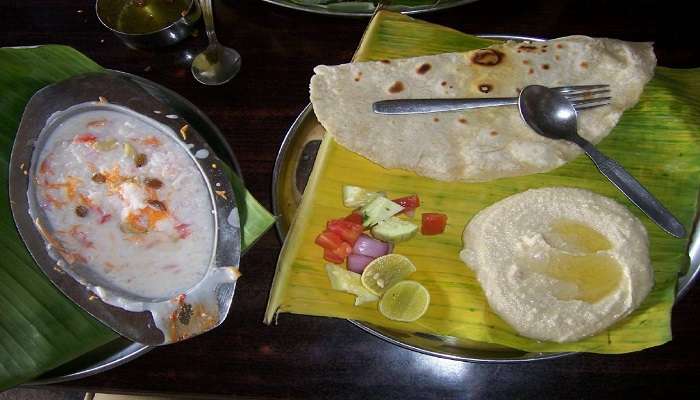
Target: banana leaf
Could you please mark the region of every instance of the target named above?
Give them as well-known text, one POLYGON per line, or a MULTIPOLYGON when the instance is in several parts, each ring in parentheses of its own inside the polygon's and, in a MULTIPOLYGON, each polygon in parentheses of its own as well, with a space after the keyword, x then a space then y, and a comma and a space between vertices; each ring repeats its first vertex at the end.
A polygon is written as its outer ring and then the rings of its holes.
MULTIPOLYGON (((10 210, 8 194, 8 165, 15 133, 25 105, 35 92, 45 86, 82 73, 100 71, 102 67, 70 47, 50 45, 27 48, 0 48, 0 148, 0 161, 3 172, 0 177, 0 216, 0 352, 0 391, 29 380, 115 339, 117 335, 63 296, 42 273, 35 264, 18 235, 10 210)), ((248 247, 271 226, 275 219, 244 189, 240 178, 228 169, 239 205, 239 211, 243 228, 243 250, 248 247)))
MULTIPOLYGON (((285 312, 360 320, 392 329, 455 337, 535 352, 580 351, 602 353, 624 353, 659 345, 671 340, 670 319, 678 276, 688 265, 687 240, 676 239, 665 233, 646 217, 598 172, 587 157, 582 156, 551 172, 482 183, 439 182, 402 170, 387 170, 337 144, 330 135, 325 135, 297 215, 281 254, 264 321, 270 322, 277 313, 285 312), (629 208, 645 225, 649 233, 651 258, 655 273, 655 289, 632 315, 596 336, 566 344, 540 342, 520 336, 490 309, 474 273, 457 257, 462 245, 461 235, 465 225, 480 210, 508 196, 533 187, 563 186, 584 188, 615 199, 629 208), (332 290, 326 274, 320 248, 314 244, 314 237, 323 230, 327 220, 347 215, 350 210, 342 206, 341 187, 348 184, 362 186, 398 197, 416 193, 421 197, 421 212, 445 212, 449 217, 446 232, 439 236, 418 236, 396 246, 394 252, 406 255, 416 264, 417 271, 409 277, 424 284, 431 294, 431 304, 426 314, 416 322, 408 323, 390 321, 378 314, 376 302, 353 307, 354 296, 332 290)), ((614 130, 598 147, 620 162, 669 208, 690 231, 696 213, 700 170, 700 69, 677 70, 659 67, 637 106, 626 112, 614 130)), ((379 12, 371 23, 355 56, 358 61, 405 57, 469 50, 489 45, 493 42, 390 12, 379 12)))

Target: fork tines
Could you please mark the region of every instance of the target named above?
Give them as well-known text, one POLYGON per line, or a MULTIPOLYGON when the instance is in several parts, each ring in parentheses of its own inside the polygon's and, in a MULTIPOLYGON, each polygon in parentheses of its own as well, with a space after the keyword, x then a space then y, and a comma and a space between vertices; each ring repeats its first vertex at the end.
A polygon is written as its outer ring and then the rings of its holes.
POLYGON ((602 89, 609 88, 609 84, 597 84, 595 85, 581 85, 567 86, 553 87, 552 89, 558 90, 559 92, 568 94, 574 92, 582 92, 589 91, 597 89, 602 89))
POLYGON ((588 85, 570 86, 554 87, 553 89, 557 90, 569 100, 570 100, 576 110, 581 110, 604 106, 610 104, 611 96, 600 96, 610 93, 609 85, 605 84, 599 84, 597 85, 588 85))

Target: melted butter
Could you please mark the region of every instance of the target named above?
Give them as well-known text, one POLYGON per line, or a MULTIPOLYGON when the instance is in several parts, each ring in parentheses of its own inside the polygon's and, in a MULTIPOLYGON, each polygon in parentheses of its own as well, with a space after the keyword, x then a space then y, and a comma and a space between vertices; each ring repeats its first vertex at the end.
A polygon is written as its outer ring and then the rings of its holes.
POLYGON ((610 241, 599 232, 583 224, 567 220, 561 220, 552 224, 551 229, 544 237, 547 242, 553 249, 546 259, 533 265, 534 269, 538 272, 568 284, 567 287, 575 286, 576 290, 561 290, 553 295, 561 300, 579 300, 591 303, 595 303, 612 293, 619 285, 622 278, 622 269, 618 262, 605 251, 612 249, 610 241))
POLYGON ((553 224, 550 231, 543 236, 550 246, 566 252, 578 254, 587 254, 610 250, 612 246, 609 240, 599 232, 583 224, 568 220, 560 220, 553 224))
POLYGON ((610 294, 619 286, 622 276, 622 271, 620 266, 610 255, 604 254, 572 255, 559 253, 549 258, 548 262, 538 271, 558 280, 575 285, 577 290, 569 292, 564 290, 554 294, 559 300, 579 300, 591 303, 595 303, 610 294))

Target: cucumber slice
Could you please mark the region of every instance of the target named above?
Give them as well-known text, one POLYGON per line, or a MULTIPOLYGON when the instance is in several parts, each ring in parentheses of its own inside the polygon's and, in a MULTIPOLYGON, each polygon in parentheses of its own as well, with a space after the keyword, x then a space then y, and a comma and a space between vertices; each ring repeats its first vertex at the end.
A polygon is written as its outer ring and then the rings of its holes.
POLYGON ((365 228, 373 226, 385 220, 402 211, 404 207, 384 197, 377 197, 361 209, 361 213, 363 218, 363 225, 365 228))
POLYGON ((371 192, 366 189, 356 186, 348 185, 343 187, 343 203, 345 207, 354 208, 362 207, 366 205, 376 198, 385 196, 380 192, 371 192))
POLYGON ((357 306, 369 302, 377 301, 379 297, 372 293, 363 286, 361 282, 361 275, 347 270, 340 266, 332 264, 326 264, 326 271, 332 288, 335 290, 341 291, 352 294, 356 296, 354 305, 357 306))
POLYGON ((371 232, 374 237, 383 241, 395 243, 408 240, 415 236, 418 230, 418 226, 412 223, 396 217, 391 217, 388 219, 378 223, 371 229, 371 232))

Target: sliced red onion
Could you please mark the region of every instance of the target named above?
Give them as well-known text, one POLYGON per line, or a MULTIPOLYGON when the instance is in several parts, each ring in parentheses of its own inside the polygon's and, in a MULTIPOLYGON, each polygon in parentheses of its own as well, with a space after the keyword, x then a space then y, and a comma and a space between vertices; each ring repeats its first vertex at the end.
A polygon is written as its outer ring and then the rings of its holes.
POLYGON ((365 268, 374 258, 367 256, 356 254, 351 254, 348 256, 347 263, 348 269, 353 272, 360 274, 364 271, 365 268))
POLYGON ((389 244, 372 238, 364 234, 358 238, 353 247, 352 253, 366 256, 370 257, 375 258, 388 254, 389 250, 389 244))

